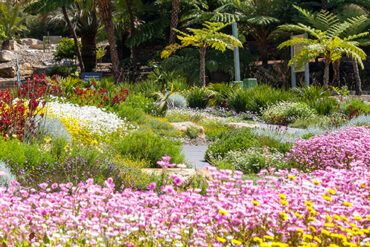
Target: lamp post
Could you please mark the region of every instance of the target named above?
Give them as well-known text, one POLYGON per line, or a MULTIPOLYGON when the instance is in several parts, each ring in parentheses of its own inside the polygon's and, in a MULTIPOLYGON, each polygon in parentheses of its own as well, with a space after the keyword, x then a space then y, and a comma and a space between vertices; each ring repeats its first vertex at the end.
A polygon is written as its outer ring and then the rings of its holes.
MULTIPOLYGON (((235 76, 235 81, 239 81, 241 80, 240 75, 240 67, 239 52, 239 48, 237 47, 235 48, 234 49, 234 58, 235 76)), ((237 22, 233 22, 232 25, 232 32, 234 37, 237 38, 238 38, 237 22)))

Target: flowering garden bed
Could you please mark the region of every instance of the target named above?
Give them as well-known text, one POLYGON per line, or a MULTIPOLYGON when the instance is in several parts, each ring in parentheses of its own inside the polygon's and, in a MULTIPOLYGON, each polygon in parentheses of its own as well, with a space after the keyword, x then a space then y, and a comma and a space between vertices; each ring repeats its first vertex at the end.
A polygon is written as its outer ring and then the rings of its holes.
MULTIPOLYGON (((80 89, 76 93, 59 87, 58 81, 49 82, 44 78, 36 78, 35 83, 13 95, 8 90, 0 93, 0 130, 3 136, 0 140, 0 186, 0 210, 0 245, 6 246, 257 246, 369 246, 370 229, 370 126, 353 127, 297 141, 282 161, 281 170, 271 167, 261 170, 254 180, 248 180, 242 172, 208 167, 208 178, 201 179, 201 186, 182 179, 178 176, 157 178, 141 174, 141 168, 147 168, 150 163, 162 166, 164 171, 169 167, 185 168, 184 164, 170 164, 170 157, 166 156, 159 162, 157 154, 174 143, 169 140, 163 141, 164 137, 154 134, 152 130, 170 133, 170 125, 150 117, 148 122, 139 122, 146 117, 138 115, 135 121, 131 122, 120 116, 121 105, 128 94, 127 90, 118 89, 117 94, 99 88, 95 90, 93 101, 84 98, 92 90, 80 89), (45 116, 57 119, 64 134, 71 135, 70 141, 56 140, 48 136, 43 139, 39 136, 40 120, 45 116), (128 149, 131 154, 148 154, 145 159, 132 161, 126 153, 128 149), (60 98, 57 102, 49 99, 50 95, 60 98), (103 102, 98 102, 99 94, 104 94, 103 102), (135 132, 147 127, 146 132, 135 132), (135 133, 127 139, 131 132, 135 133), (9 182, 10 178, 17 180, 9 182)), ((243 140, 256 139, 249 143, 252 151, 259 142, 272 141, 246 132, 243 140)), ((180 153, 174 148, 165 151, 180 153)), ((239 152, 245 151, 241 145, 239 152)), ((180 156, 172 159, 182 160, 180 156)))

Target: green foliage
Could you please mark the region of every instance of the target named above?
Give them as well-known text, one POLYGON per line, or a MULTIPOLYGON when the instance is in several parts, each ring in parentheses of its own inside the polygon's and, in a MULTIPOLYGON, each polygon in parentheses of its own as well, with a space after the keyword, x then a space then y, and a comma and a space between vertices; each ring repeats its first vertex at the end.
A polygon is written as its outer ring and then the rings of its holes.
POLYGON ((304 85, 301 87, 293 89, 293 92, 296 93, 299 98, 300 99, 311 105, 311 104, 315 102, 319 99, 326 98, 326 97, 331 96, 331 91, 319 86, 314 86, 312 85, 308 87, 305 85, 304 85))
POLYGON ((275 124, 284 125, 292 123, 298 119, 307 119, 311 118, 315 116, 316 112, 311 109, 307 104, 299 102, 279 102, 273 105, 272 105, 265 109, 262 113, 262 119, 267 122, 275 124))
POLYGON ((146 113, 146 114, 157 115, 158 111, 158 107, 156 104, 154 99, 146 97, 145 95, 141 94, 132 94, 130 90, 130 95, 128 96, 124 105, 129 106, 130 106, 135 109, 140 109, 146 113))
POLYGON ((0 41, 3 40, 7 39, 6 38, 5 31, 4 33, 3 27, 4 26, 0 25, 0 41))
POLYGON ((200 133, 200 130, 198 128, 194 127, 189 127, 186 129, 186 133, 185 133, 190 139, 194 139, 198 137, 200 133))
POLYGON ((120 104, 118 107, 117 111, 116 109, 116 114, 121 118, 131 122, 143 122, 145 118, 145 114, 143 110, 140 108, 134 108, 130 105, 124 104, 120 104))
POLYGON ((274 104, 280 101, 295 101, 295 95, 290 92, 279 89, 275 89, 267 85, 259 85, 250 89, 238 89, 234 91, 228 99, 228 103, 229 107, 237 112, 242 112, 251 111, 258 114, 264 109, 270 105, 274 104))
POLYGON ((60 65, 56 65, 48 69, 46 74, 49 76, 57 75, 63 77, 68 77, 76 73, 77 69, 77 66, 70 66, 60 65))
MULTIPOLYGON (((74 40, 66 37, 60 40, 55 52, 54 53, 54 57, 56 61, 61 61, 64 59, 74 59, 76 55, 74 40)), ((79 43, 80 48, 81 50, 81 43, 79 43)))
POLYGON ((202 88, 194 86, 189 91, 187 95, 188 104, 190 108, 193 108, 204 109, 208 106, 209 98, 209 93, 206 88, 202 88))
POLYGON ((7 40, 18 39, 19 37, 20 32, 27 29, 24 25, 24 19, 21 15, 21 8, 20 4, 13 4, 13 2, 9 0, 4 1, 6 2, 0 2, 0 26, 2 26, 3 32, 4 35, 5 33, 6 38, 3 37, 4 40, 7 40))
POLYGON ((174 52, 179 49, 189 46, 193 46, 201 48, 213 47, 212 48, 223 52, 227 49, 233 50, 236 47, 242 47, 242 43, 236 38, 230 35, 219 32, 222 29, 231 24, 231 23, 224 24, 217 22, 214 23, 210 22, 205 22, 202 29, 198 29, 188 28, 187 30, 193 34, 191 35, 187 34, 176 29, 174 30, 179 33, 178 38, 181 42, 181 44, 172 44, 168 46, 162 51, 161 56, 163 58, 167 58, 174 52))
POLYGON ((186 108, 187 106, 187 101, 185 97, 179 93, 175 93, 171 95, 170 95, 167 100, 170 108, 186 108))
POLYGON ((364 114, 366 115, 370 113, 370 104, 358 99, 353 99, 341 105, 341 112, 343 112, 346 116, 351 117, 352 117, 355 115, 359 115, 364 114))
POLYGON ((207 88, 213 92, 213 97, 211 100, 211 105, 215 106, 226 107, 228 103, 228 99, 238 87, 237 85, 222 83, 210 83, 207 88))
POLYGON ((222 158, 231 150, 245 150, 255 145, 256 145, 256 138, 257 136, 252 133, 249 129, 245 128, 240 130, 231 131, 221 137, 218 141, 213 144, 209 146, 206 152, 206 159, 209 160, 213 158, 217 158, 221 157, 222 158))
POLYGON ((72 142, 72 138, 71 134, 67 131, 62 122, 58 119, 56 118, 44 117, 40 120, 40 124, 36 132, 41 133, 38 135, 42 138, 51 137, 54 139, 63 139, 68 140, 66 141, 70 143, 72 142))
POLYGON ((144 130, 140 131, 136 131, 126 135, 123 139, 119 140, 115 145, 115 149, 123 155, 131 158, 138 161, 143 159, 149 162, 151 167, 160 167, 155 163, 161 159, 161 157, 167 155, 171 157, 171 162, 178 163, 183 163, 184 159, 183 155, 181 153, 181 146, 179 142, 175 142, 161 137, 155 134, 149 130, 144 130))
POLYGON ((311 107, 316 110, 316 112, 320 115, 329 115, 333 113, 338 107, 338 101, 334 98, 328 97, 324 97, 326 98, 320 98, 315 101, 311 104, 311 107))
POLYGON ((205 130, 205 134, 208 140, 215 141, 222 137, 225 134, 231 131, 232 129, 225 124, 221 122, 217 121, 203 121, 202 124, 205 130))

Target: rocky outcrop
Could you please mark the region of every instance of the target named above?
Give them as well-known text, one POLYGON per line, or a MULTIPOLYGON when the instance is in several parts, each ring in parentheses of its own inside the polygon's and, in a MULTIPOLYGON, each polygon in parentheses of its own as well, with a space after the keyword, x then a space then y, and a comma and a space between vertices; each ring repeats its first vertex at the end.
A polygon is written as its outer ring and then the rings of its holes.
POLYGON ((8 78, 12 78, 16 76, 16 70, 14 66, 10 63, 0 63, 0 77, 8 78))
POLYGON ((6 62, 10 62, 16 59, 16 57, 14 53, 14 52, 7 50, 3 50, 1 51, 0 52, 0 62, 2 63, 6 62))

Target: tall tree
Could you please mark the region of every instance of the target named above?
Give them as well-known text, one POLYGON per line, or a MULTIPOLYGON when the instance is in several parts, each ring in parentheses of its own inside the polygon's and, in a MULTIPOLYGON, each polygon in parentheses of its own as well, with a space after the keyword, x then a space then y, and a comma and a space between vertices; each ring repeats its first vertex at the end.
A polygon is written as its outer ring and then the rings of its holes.
MULTIPOLYGON (((325 65, 324 76, 323 80, 325 88, 329 86, 329 72, 330 64, 340 59, 344 55, 346 55, 357 61, 358 64, 363 68, 363 61, 366 57, 366 53, 358 47, 359 43, 355 40, 359 38, 364 37, 369 34, 365 32, 341 38, 340 36, 352 25, 350 24, 361 21, 364 17, 358 17, 345 22, 338 22, 333 19, 333 15, 325 11, 321 11, 319 23, 315 23, 322 27, 319 29, 300 23, 296 25, 283 25, 279 28, 286 31, 294 31, 302 33, 308 33, 312 38, 305 39, 301 38, 296 38, 286 41, 279 45, 280 49, 287 46, 293 46, 298 44, 303 46, 302 50, 292 59, 290 60, 289 64, 296 63, 296 67, 300 67, 307 63, 312 59, 319 57, 322 57, 325 65), (327 31, 322 31, 324 29, 327 31)), ((310 18, 310 22, 316 22, 318 21, 315 16, 308 15, 311 13, 305 12, 310 18)))
POLYGON ((173 29, 176 29, 178 25, 179 19, 180 4, 180 0, 172 0, 172 6, 171 19, 170 30, 170 34, 169 43, 171 44, 175 43, 176 39, 176 31, 173 29))
POLYGON ((38 0, 40 1, 33 2, 28 5, 25 10, 26 12, 36 14, 46 14, 56 10, 59 8, 62 10, 63 16, 66 23, 72 35, 74 41, 75 49, 79 63, 79 65, 81 72, 85 72, 85 67, 82 58, 80 48, 78 44, 78 40, 76 32, 70 20, 68 15, 66 6, 68 6, 74 3, 74 0, 38 0))
POLYGON ((114 29, 112 10, 112 4, 110 0, 97 0, 98 6, 99 6, 99 10, 104 26, 105 31, 107 35, 109 44, 110 44, 110 52, 112 63, 113 74, 115 79, 115 83, 118 83, 120 79, 120 67, 118 54, 116 44, 114 29))
POLYGON ((237 47, 242 47, 242 43, 238 39, 233 36, 225 34, 219 31, 231 23, 224 24, 222 23, 215 23, 207 22, 203 24, 204 28, 200 29, 187 28, 188 31, 192 33, 192 35, 184 33, 176 29, 174 30, 179 33, 178 38, 181 42, 181 44, 177 44, 177 43, 169 45, 162 51, 161 56, 163 58, 167 58, 174 52, 179 49, 189 46, 194 46, 199 48, 200 56, 200 83, 204 86, 206 86, 205 60, 207 48, 211 47, 212 48, 223 52, 227 49, 232 50, 237 47))

